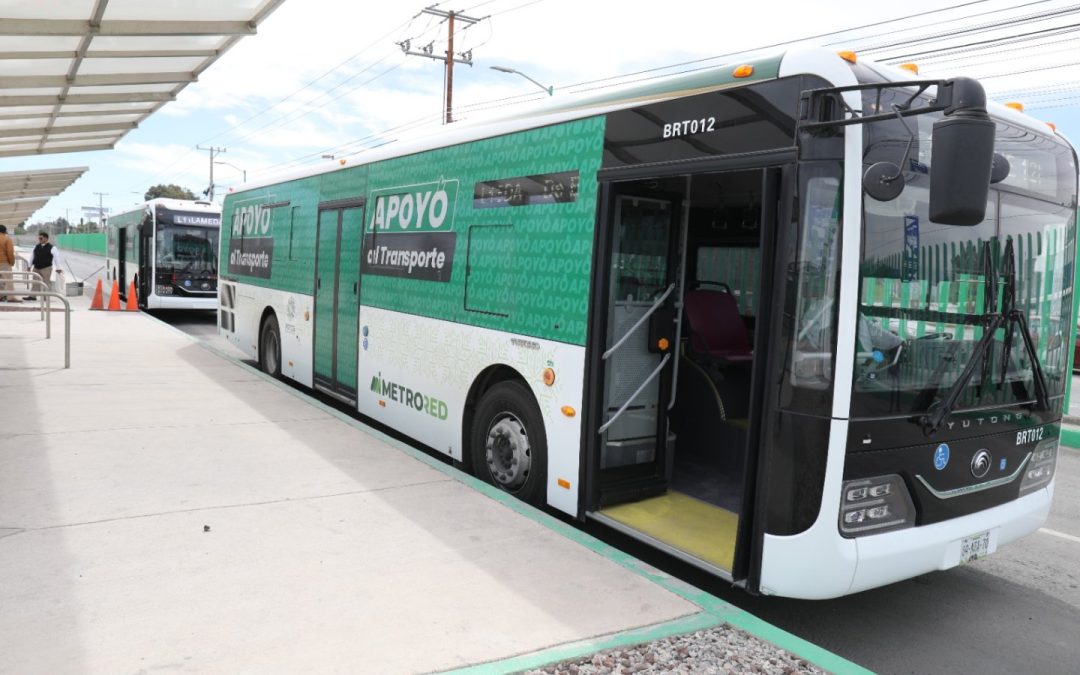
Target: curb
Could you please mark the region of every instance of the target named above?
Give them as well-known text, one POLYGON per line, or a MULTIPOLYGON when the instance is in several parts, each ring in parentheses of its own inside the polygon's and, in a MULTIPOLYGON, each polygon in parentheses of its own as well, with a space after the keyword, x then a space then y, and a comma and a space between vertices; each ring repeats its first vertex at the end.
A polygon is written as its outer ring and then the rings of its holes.
POLYGON ((1080 426, 1073 426, 1073 424, 1080 424, 1080 418, 1073 418, 1069 417, 1063 419, 1063 423, 1060 430, 1060 439, 1061 445, 1076 450, 1080 450, 1080 426))
POLYGON ((629 646, 727 624, 787 651, 829 672, 841 675, 873 675, 873 672, 821 647, 773 625, 731 604, 671 576, 425 453, 395 439, 351 416, 327 405, 281 380, 275 379, 222 350, 149 315, 141 312, 162 325, 222 358, 244 368, 319 410, 373 437, 485 495, 514 511, 698 606, 702 611, 663 623, 556 646, 530 653, 442 672, 464 674, 510 673, 583 657, 602 651, 629 646))

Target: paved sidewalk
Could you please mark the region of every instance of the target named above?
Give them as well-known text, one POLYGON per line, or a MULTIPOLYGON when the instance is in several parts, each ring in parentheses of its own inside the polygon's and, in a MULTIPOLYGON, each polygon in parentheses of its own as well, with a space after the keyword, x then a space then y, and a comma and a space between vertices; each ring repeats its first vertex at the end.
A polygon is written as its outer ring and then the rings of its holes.
POLYGON ((495 673, 730 622, 767 638, 830 670, 856 672, 858 668, 607 547, 282 385, 211 351, 145 314, 87 312, 88 298, 74 298, 72 368, 63 370, 63 315, 55 316, 51 341, 34 312, 0 312, 0 631, 0 673, 97 673, 175 671, 207 673, 424 672, 476 666, 495 673))

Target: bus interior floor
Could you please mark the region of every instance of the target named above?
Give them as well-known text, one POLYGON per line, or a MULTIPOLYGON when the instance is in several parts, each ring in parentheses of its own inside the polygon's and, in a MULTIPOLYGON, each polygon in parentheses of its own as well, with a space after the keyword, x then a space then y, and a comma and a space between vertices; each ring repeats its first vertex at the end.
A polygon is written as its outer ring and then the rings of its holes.
POLYGON ((670 486, 674 490, 734 513, 739 511, 742 498, 742 484, 729 475, 710 463, 677 456, 674 463, 670 486))

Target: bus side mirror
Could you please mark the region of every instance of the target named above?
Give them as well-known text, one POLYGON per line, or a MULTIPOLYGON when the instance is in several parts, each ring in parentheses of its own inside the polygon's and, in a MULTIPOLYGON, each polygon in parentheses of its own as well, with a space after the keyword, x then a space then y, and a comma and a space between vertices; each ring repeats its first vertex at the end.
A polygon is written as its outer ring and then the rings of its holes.
POLYGON ((985 111, 985 96, 977 82, 963 78, 957 78, 950 93, 956 103, 946 111, 946 117, 934 123, 932 135, 929 218, 935 223, 970 226, 980 224, 985 216, 994 155, 995 124, 985 111))

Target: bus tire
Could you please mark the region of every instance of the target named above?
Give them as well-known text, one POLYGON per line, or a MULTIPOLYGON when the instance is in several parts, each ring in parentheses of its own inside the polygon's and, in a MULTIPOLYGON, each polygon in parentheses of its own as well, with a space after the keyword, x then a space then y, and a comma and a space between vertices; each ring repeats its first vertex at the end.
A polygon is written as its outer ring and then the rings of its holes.
POLYGON ((265 318, 260 328, 259 347, 258 357, 260 369, 272 377, 281 378, 281 343, 279 326, 275 316, 271 314, 265 318))
POLYGON ((546 436, 541 413, 531 393, 524 384, 514 381, 504 381, 493 386, 482 396, 473 418, 470 448, 473 471, 478 478, 533 505, 542 506, 546 501, 546 436))

